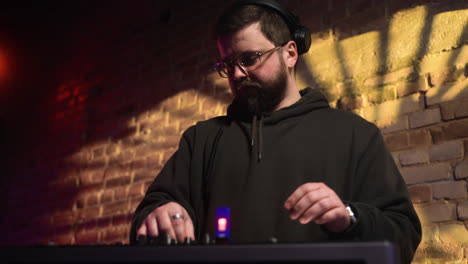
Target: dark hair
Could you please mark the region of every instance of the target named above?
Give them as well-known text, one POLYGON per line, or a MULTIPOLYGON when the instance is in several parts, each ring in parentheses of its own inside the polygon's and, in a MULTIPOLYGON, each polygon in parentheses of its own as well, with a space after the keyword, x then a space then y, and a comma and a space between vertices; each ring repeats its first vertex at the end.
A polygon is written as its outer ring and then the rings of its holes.
POLYGON ((265 37, 272 42, 276 46, 284 44, 292 39, 288 27, 282 17, 273 10, 254 5, 235 5, 235 4, 227 9, 219 18, 215 28, 216 37, 222 36, 234 33, 253 23, 260 22, 261 30, 265 37))

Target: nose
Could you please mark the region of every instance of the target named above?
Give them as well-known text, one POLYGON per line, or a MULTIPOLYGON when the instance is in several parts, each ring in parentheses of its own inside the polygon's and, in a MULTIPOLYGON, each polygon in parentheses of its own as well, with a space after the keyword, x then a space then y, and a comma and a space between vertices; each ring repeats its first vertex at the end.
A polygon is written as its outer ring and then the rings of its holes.
POLYGON ((247 74, 245 70, 237 63, 236 63, 233 68, 232 76, 231 74, 233 80, 239 80, 247 77, 247 74))

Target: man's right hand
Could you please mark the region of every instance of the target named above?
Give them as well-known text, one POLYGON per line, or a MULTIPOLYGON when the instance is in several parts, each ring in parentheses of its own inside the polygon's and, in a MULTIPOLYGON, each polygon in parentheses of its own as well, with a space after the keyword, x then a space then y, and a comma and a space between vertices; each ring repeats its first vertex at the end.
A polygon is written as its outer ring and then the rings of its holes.
POLYGON ((156 237, 167 234, 174 240, 176 240, 181 244, 188 237, 194 240, 194 229, 192 221, 186 210, 180 205, 174 202, 170 202, 157 208, 147 216, 137 231, 137 237, 142 235, 150 237, 156 237), (177 215, 182 215, 182 218, 173 217, 177 215))

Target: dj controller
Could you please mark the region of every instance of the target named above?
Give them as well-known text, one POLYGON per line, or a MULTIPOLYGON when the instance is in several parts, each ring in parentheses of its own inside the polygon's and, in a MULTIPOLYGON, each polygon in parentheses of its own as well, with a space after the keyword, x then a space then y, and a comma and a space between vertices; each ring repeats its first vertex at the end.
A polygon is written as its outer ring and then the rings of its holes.
POLYGON ((318 263, 335 264, 339 263, 368 264, 397 264, 398 256, 395 246, 388 242, 354 242, 352 243, 342 243, 274 244, 253 244, 225 245, 211 244, 207 245, 201 244, 181 244, 168 246, 158 245, 139 245, 131 246, 125 245, 103 246, 41 246, 19 247, 0 247, 0 263, 31 263, 62 263, 67 264, 90 263, 225 263, 318 263))
POLYGON ((188 238, 182 243, 178 243, 167 235, 149 239, 145 236, 139 236, 135 245, 89 246, 45 246, 13 247, 0 247, 0 262, 12 264, 59 263, 67 264, 90 263, 195 263, 284 263, 317 263, 336 264, 340 263, 347 264, 397 264, 398 258, 398 252, 395 246, 389 242, 358 242, 336 243, 308 243, 298 244, 278 243, 277 239, 271 238, 264 244, 232 244, 230 237, 230 209, 226 207, 220 207, 217 211, 217 224, 214 239, 206 233, 200 241, 193 241, 188 238))

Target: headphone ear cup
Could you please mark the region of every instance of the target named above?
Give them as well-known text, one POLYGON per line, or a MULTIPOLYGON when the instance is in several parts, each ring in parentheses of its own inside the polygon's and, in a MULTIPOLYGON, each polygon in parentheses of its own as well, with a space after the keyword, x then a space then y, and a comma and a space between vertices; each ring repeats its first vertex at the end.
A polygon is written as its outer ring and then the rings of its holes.
POLYGON ((311 36, 309 31, 308 28, 304 27, 305 26, 300 25, 295 31, 293 35, 294 40, 296 43, 298 47, 298 55, 301 55, 305 53, 309 50, 311 43, 311 36))

